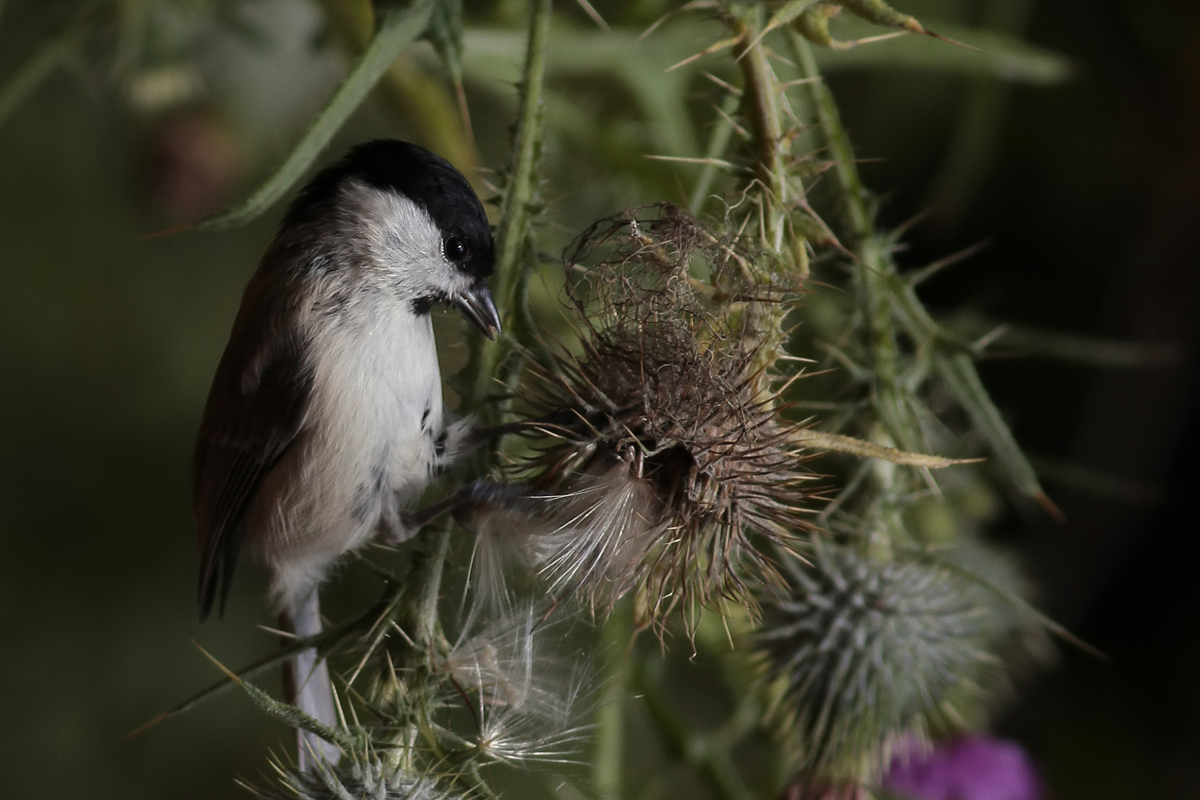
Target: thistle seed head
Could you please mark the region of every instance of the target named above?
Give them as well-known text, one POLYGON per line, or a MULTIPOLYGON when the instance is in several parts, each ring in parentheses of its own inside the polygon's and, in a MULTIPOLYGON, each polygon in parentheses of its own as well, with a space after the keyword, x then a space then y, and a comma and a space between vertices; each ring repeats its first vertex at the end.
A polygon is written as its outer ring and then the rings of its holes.
POLYGON ((592 728, 578 721, 587 715, 585 690, 590 674, 586 668, 561 660, 548 639, 560 625, 549 621, 548 610, 526 602, 483 624, 477 617, 469 618, 462 633, 446 657, 446 671, 457 688, 459 698, 469 700, 476 727, 468 739, 473 741, 479 755, 486 760, 519 763, 534 761, 569 762, 592 728))
POLYGON ((788 562, 788 593, 764 596, 762 623, 754 642, 762 657, 772 699, 771 714, 794 753, 800 774, 824 781, 872 782, 887 765, 895 742, 925 735, 931 726, 955 725, 955 701, 978 691, 979 680, 999 665, 988 649, 997 625, 985 590, 950 570, 916 560, 876 561, 848 547, 817 545, 812 563, 788 562))
POLYGON ((781 292, 753 282, 752 256, 708 232, 680 210, 666 205, 603 220, 584 233, 569 256, 568 293, 576 313, 583 349, 576 355, 560 345, 531 368, 523 399, 529 406, 524 432, 536 440, 536 454, 515 465, 516 479, 532 487, 526 506, 538 523, 529 527, 523 544, 557 598, 576 597, 601 614, 631 591, 643 624, 657 624, 676 607, 714 606, 723 598, 752 604, 749 587, 776 574, 770 558, 759 549, 767 542, 787 548, 796 530, 806 528, 804 456, 790 424, 783 419, 760 355, 764 338, 755 330, 756 306, 781 299, 781 292))

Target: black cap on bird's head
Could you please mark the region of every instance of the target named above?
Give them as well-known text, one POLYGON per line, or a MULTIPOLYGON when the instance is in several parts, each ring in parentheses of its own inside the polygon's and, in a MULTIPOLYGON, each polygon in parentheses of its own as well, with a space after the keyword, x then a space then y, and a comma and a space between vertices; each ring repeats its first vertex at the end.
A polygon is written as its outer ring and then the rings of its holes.
POLYGON ((300 224, 328 210, 346 181, 355 179, 366 185, 403 196, 424 210, 442 234, 442 252, 447 262, 470 279, 468 287, 450 296, 435 294, 421 300, 426 308, 435 301, 445 301, 455 306, 490 339, 500 331, 500 320, 486 282, 494 268, 495 255, 493 239, 485 210, 467 179, 448 161, 425 148, 400 140, 380 139, 357 145, 338 162, 316 175, 296 199, 284 221, 284 225, 300 224))

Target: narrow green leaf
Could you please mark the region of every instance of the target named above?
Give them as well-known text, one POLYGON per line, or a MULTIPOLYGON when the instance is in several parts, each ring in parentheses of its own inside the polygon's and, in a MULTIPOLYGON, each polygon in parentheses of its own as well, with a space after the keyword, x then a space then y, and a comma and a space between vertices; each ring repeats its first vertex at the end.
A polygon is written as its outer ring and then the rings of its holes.
POLYGON ((1106 654, 1074 634, 1062 625, 1043 613, 1017 594, 993 583, 974 572, 945 559, 934 557, 927 551, 924 556, 937 565, 963 577, 992 593, 1021 613, 1030 616, 1051 633, 1084 652, 1102 661, 1110 660, 1106 654))
POLYGON ((868 458, 885 460, 897 464, 932 469, 940 469, 952 466, 979 462, 983 459, 957 459, 903 451, 847 436, 819 431, 812 429, 805 429, 796 434, 797 440, 806 446, 868 458))
POLYGON ((296 653, 305 648, 302 644, 297 643, 285 649, 282 649, 243 668, 231 677, 225 677, 203 689, 187 699, 136 728, 124 736, 125 739, 131 739, 138 736, 147 730, 170 718, 186 712, 213 698, 234 686, 240 681, 256 676, 274 667, 284 664, 296 653))
POLYGON ((687 106, 689 73, 665 73, 642 54, 624 59, 618 73, 636 97, 649 122, 649 129, 659 146, 666 152, 676 155, 692 155, 699 151, 687 106))
MULTIPOLYGON (((548 74, 560 77, 608 74, 622 82, 634 96, 648 123, 647 130, 654 140, 654 149, 661 153, 678 156, 694 156, 700 153, 687 109, 688 85, 695 72, 695 64, 667 73, 667 68, 695 53, 697 39, 709 37, 713 30, 710 26, 681 22, 655 34, 653 40, 643 41, 629 31, 557 30, 546 46, 546 67, 548 74)), ((464 67, 468 77, 478 85, 507 89, 512 84, 522 80, 519 57, 524 41, 517 32, 468 30, 466 34, 464 67)), ((571 101, 574 96, 565 94, 555 99, 555 107, 571 101)))
POLYGON ((720 167, 718 161, 726 152, 734 129, 732 117, 740 104, 740 98, 733 94, 728 94, 723 101, 721 107, 722 113, 712 122, 713 126, 704 156, 706 160, 704 167, 694 187, 689 199, 689 210, 694 214, 698 214, 708 198, 709 191, 720 167))
POLYGON ((1002 332, 994 338, 993 344, 1019 353, 1106 368, 1140 369, 1159 368, 1179 363, 1183 356, 1182 348, 1177 344, 1165 342, 1136 342, 1096 338, 1049 330, 1002 323, 968 312, 962 312, 947 320, 945 325, 964 339, 976 338, 1002 327, 1002 332))
POLYGON ((432 44, 439 54, 453 82, 461 84, 463 72, 463 39, 462 0, 440 0, 432 14, 429 27, 424 38, 432 44))
POLYGON ((1065 461, 1031 456, 1030 460, 1040 477, 1050 483, 1055 483, 1099 496, 1135 504, 1154 506, 1163 501, 1166 495, 1164 487, 1153 483, 1144 482, 1093 469, 1065 461))
POLYGON ((353 740, 343 731, 330 728, 307 714, 296 706, 275 699, 266 692, 241 678, 226 667, 217 659, 197 644, 197 649, 225 674, 227 679, 244 689, 255 704, 290 727, 309 731, 317 734, 328 741, 336 744, 344 749, 350 749, 353 745, 353 740))
POLYGON ((201 221, 196 228, 218 228, 236 226, 250 222, 272 205, 297 183, 348 118, 359 106, 401 51, 427 30, 436 0, 424 0, 406 9, 382 8, 378 10, 378 27, 375 35, 362 57, 291 153, 269 178, 243 202, 217 215, 201 221))
MULTIPOLYGON (((823 72, 851 69, 916 69, 956 74, 992 77, 1006 82, 1052 85, 1064 82, 1072 76, 1072 63, 1060 54, 1025 42, 1015 37, 994 31, 939 22, 930 24, 942 34, 977 49, 949 46, 943 42, 920 36, 903 36, 852 48, 839 50, 821 49, 817 51, 817 62, 823 72)), ((864 22, 845 26, 851 32, 869 34, 871 30, 864 22)))
POLYGON ((979 377, 970 356, 962 352, 951 353, 939 352, 934 356, 935 370, 947 389, 967 414, 976 430, 986 439, 1008 478, 1017 489, 1034 498, 1054 517, 1061 518, 1061 513, 1044 492, 1034 470, 998 411, 979 377))
POLYGON ((378 617, 381 609, 386 608, 391 599, 385 598, 362 615, 342 625, 325 631, 313 640, 295 640, 268 655, 233 673, 226 671, 226 676, 170 709, 162 713, 125 735, 125 739, 133 738, 161 722, 190 710, 230 688, 286 662, 301 651, 314 646, 322 653, 334 650, 345 640, 378 617))
MULTIPOLYGON (((818 49, 815 60, 824 73, 844 69, 920 69, 961 74, 988 76, 1011 82, 1051 85, 1071 78, 1072 70, 1070 60, 1058 53, 991 30, 939 22, 935 23, 938 30, 979 50, 954 47, 927 37, 902 36, 844 50, 818 49)), ((658 79, 651 67, 658 72, 694 53, 697 41, 713 37, 713 28, 704 23, 676 22, 642 43, 629 31, 559 30, 548 44, 548 70, 553 75, 615 73, 623 77, 630 57, 644 58, 647 69, 637 71, 643 80, 658 79)), ((494 85, 511 84, 520 80, 520 60, 514 56, 522 51, 524 40, 518 31, 470 29, 465 32, 464 68, 472 80, 494 85)), ((878 30, 860 21, 843 26, 850 32, 866 37, 878 30)))

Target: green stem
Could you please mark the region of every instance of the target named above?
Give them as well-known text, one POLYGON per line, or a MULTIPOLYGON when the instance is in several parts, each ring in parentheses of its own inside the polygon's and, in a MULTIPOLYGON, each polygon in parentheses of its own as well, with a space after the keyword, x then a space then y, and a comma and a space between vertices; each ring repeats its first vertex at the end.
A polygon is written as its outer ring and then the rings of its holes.
MULTIPOLYGON (((797 285, 808 276, 809 268, 805 237, 791 224, 792 210, 804 203, 804 187, 798 178, 790 173, 790 138, 786 136, 781 99, 783 91, 772 67, 762 40, 762 9, 754 5, 738 15, 729 15, 723 21, 739 40, 734 49, 743 80, 742 114, 748 120, 756 166, 758 187, 751 187, 758 200, 761 215, 762 247, 776 258, 763 260, 769 270, 777 265, 794 275, 797 285)), ((748 328, 761 336, 757 357, 751 368, 762 376, 759 389, 763 399, 769 398, 772 369, 784 354, 788 334, 782 326, 789 305, 752 303, 746 307, 748 328)))
POLYGON ((873 376, 871 401, 877 416, 894 443, 905 450, 920 450, 920 426, 910 408, 918 402, 899 380, 901 358, 897 342, 897 320, 906 327, 906 332, 924 347, 938 350, 931 355, 939 378, 989 444, 1013 486, 1036 499, 1054 516, 1059 513, 1040 487, 1037 477, 984 387, 969 354, 962 352, 955 338, 941 329, 921 304, 910 284, 899 279, 886 239, 875 232, 869 194, 859 177, 852 149, 829 90, 821 79, 808 42, 789 30, 790 44, 809 86, 818 124, 834 160, 834 173, 848 230, 847 243, 854 251, 861 268, 855 271, 856 288, 866 325, 865 348, 870 355, 873 376))
POLYGON ((742 70, 744 82, 744 110, 750 122, 758 164, 759 177, 765 188, 764 219, 769 248, 779 254, 783 250, 785 230, 784 220, 789 201, 783 151, 783 125, 780 117, 778 83, 761 42, 759 31, 757 7, 736 23, 735 32, 743 38, 738 50, 738 63, 742 70))
POLYGON ((603 696, 597 713, 596 746, 593 764, 593 786, 597 796, 603 800, 616 800, 620 797, 621 787, 626 692, 630 677, 629 661, 633 656, 628 651, 632 633, 631 611, 628 604, 623 604, 613 611, 606 621, 603 630, 604 650, 613 654, 613 660, 604 684, 603 696))
MULTIPOLYGON (((519 113, 514 140, 514 156, 508 183, 501 205, 500 220, 496 233, 497 251, 495 294, 506 331, 493 342, 479 342, 472 354, 472 381, 467 399, 467 408, 481 413, 485 411, 483 402, 498 379, 506 384, 508 376, 501 373, 502 365, 513 348, 513 322, 520 318, 524 300, 520 295, 527 284, 524 273, 528 270, 528 243, 531 235, 530 226, 537 197, 537 162, 540 149, 543 116, 542 111, 546 54, 552 10, 552 0, 533 0, 530 10, 527 50, 519 99, 519 113)), ((496 411, 487 414, 493 422, 496 411)))
POLYGON ((790 137, 786 135, 781 102, 783 91, 771 65, 761 37, 761 14, 757 5, 741 17, 730 21, 730 27, 742 39, 737 48, 738 62, 744 81, 743 110, 749 120, 758 164, 759 177, 763 184, 763 225, 768 248, 785 262, 790 261, 797 278, 802 281, 808 277, 809 268, 806 238, 791 225, 792 210, 804 204, 805 189, 799 178, 790 172, 791 152, 790 137))
POLYGON ((856 243, 874 234, 869 205, 870 197, 859 176, 852 147, 842 125, 836 104, 818 69, 811 47, 805 39, 789 27, 787 31, 790 43, 802 75, 809 80, 807 84, 816 114, 819 127, 834 161, 833 172, 840 190, 839 196, 849 229, 856 243))
POLYGON ((450 541, 451 529, 449 525, 439 525, 432 528, 426 535, 426 540, 430 547, 430 553, 421 573, 422 582, 419 602, 416 638, 418 644, 427 652, 431 651, 436 642, 440 632, 438 608, 441 582, 450 541))
POLYGON ((916 439, 907 400, 907 392, 899 385, 900 361, 888 283, 894 269, 886 243, 875 231, 870 197, 860 178, 853 151, 831 93, 821 77, 809 43, 789 28, 788 34, 793 53, 807 82, 819 129, 834 160, 833 170, 846 229, 845 244, 853 250, 861 268, 854 272, 860 306, 866 325, 865 349, 870 355, 872 375, 872 404, 892 443, 904 450, 913 451, 920 449, 920 444, 916 439))
POLYGON ((519 114, 514 143, 514 159, 508 187, 501 204, 501 219, 497 230, 498 250, 498 295, 504 300, 510 300, 519 278, 518 269, 522 246, 527 238, 527 228, 536 191, 536 163, 541 141, 542 109, 546 55, 552 11, 552 0, 534 0, 531 4, 526 57, 519 99, 519 114))
POLYGON ((695 768, 697 774, 715 796, 727 800, 754 800, 755 796, 745 784, 732 763, 725 748, 715 746, 704 737, 693 734, 677 717, 660 693, 658 683, 646 673, 645 665, 633 660, 632 671, 633 680, 651 718, 658 728, 672 754, 695 768))

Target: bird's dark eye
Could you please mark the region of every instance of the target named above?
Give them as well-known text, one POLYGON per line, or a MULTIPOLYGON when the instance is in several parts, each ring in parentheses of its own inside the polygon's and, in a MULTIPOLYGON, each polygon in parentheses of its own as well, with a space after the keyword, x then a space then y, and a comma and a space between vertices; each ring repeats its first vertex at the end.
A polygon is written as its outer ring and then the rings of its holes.
POLYGON ((455 236, 451 236, 446 239, 444 243, 444 254, 447 259, 453 262, 462 262, 466 257, 468 252, 466 243, 459 237, 455 236))

